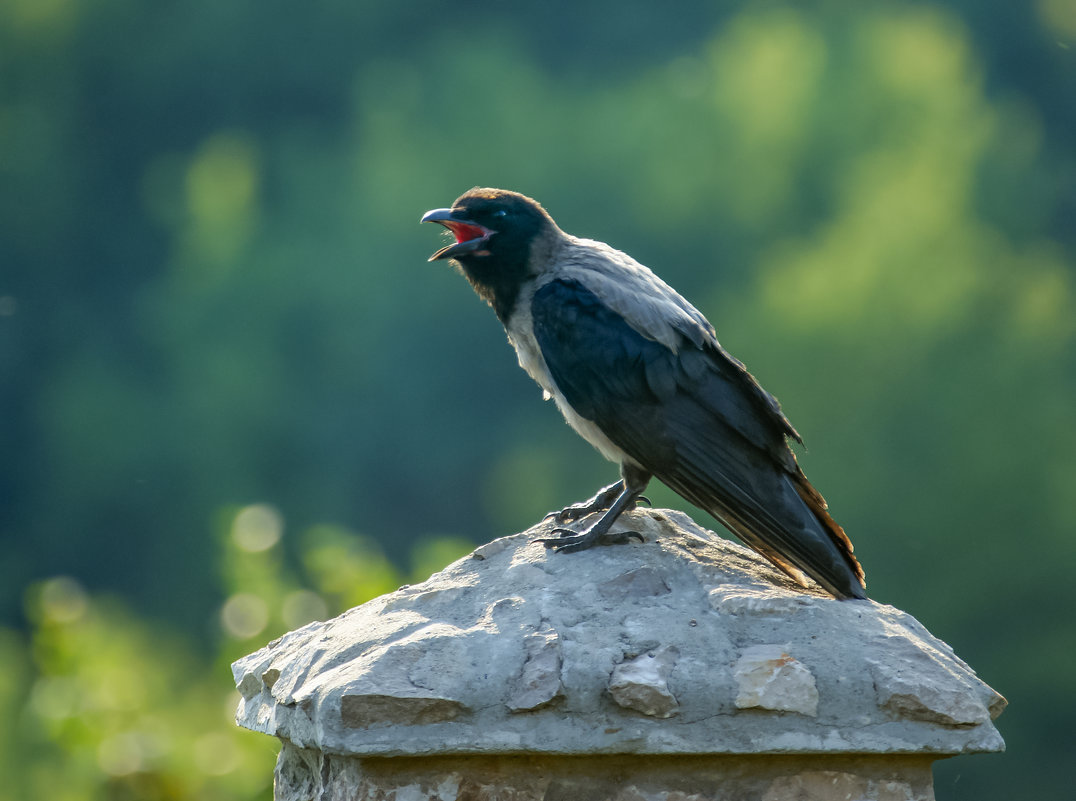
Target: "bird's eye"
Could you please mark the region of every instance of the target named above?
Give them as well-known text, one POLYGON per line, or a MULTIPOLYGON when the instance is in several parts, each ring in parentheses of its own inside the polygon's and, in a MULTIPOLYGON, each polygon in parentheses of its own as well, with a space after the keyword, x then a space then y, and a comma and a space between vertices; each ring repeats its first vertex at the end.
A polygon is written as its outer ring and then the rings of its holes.
POLYGON ((505 209, 500 209, 493 212, 492 216, 494 217, 501 218, 505 217, 507 213, 505 209))

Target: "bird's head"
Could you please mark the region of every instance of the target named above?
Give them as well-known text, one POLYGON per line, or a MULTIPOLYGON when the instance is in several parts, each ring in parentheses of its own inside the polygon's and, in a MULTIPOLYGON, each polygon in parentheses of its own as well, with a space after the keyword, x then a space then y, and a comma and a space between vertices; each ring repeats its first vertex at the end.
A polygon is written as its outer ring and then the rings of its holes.
POLYGON ((436 222, 446 227, 457 240, 435 252, 428 260, 452 259, 478 294, 491 305, 503 323, 513 311, 523 283, 546 268, 549 255, 563 234, 539 203, 521 194, 505 190, 475 187, 462 195, 448 208, 431 210, 421 217, 421 222, 436 222))
POLYGON ((438 250, 428 260, 455 259, 466 267, 480 260, 499 261, 526 261, 536 239, 557 227, 539 203, 519 193, 506 190, 476 187, 461 195, 450 208, 435 209, 428 212, 421 218, 421 222, 435 222, 444 226, 455 236, 456 242, 438 250))

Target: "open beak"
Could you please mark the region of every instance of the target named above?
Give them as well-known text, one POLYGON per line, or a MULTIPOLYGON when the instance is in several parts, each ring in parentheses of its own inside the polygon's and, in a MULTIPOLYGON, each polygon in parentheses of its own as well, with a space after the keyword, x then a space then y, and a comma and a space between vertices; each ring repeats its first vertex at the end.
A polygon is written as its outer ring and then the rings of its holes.
POLYGON ((437 251, 429 257, 428 261, 432 261, 464 255, 484 249, 489 239, 495 232, 465 218, 459 213, 447 208, 432 210, 423 215, 420 222, 436 222, 448 228, 456 238, 456 242, 437 251))

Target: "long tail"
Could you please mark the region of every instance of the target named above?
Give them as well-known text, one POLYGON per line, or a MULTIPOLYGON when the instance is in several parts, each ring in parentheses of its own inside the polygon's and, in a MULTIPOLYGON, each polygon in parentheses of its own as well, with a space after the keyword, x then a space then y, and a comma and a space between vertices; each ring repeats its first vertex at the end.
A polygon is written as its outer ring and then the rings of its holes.
MULTIPOLYGON (((748 493, 736 480, 714 480, 720 473, 713 462, 700 469, 694 458, 680 461, 672 470, 658 473, 657 477, 688 500, 712 514, 743 541, 796 581, 803 583, 805 574, 837 597, 845 599, 866 599, 863 569, 853 554, 851 543, 843 530, 828 513, 824 499, 807 481, 801 471, 791 474, 773 465, 760 469, 757 479, 766 482, 768 491, 763 494, 748 493), (769 479, 761 478, 768 471, 769 479)), ((713 457, 716 451, 708 450, 706 454, 713 457)))
POLYGON ((797 491, 810 510, 829 535, 830 539, 841 553, 861 587, 865 588, 865 574, 863 568, 854 554, 854 547, 843 529, 832 517, 828 511, 828 505, 822 495, 809 483, 801 470, 794 478, 797 491))

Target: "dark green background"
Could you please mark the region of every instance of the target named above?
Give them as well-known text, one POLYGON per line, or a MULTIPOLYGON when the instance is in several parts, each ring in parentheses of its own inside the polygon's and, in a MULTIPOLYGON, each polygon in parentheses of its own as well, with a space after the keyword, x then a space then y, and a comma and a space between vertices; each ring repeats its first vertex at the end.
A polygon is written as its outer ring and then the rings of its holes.
MULTIPOLYGON (((416 220, 476 184, 513 188, 539 198, 566 231, 607 241, 651 266, 707 314, 725 343, 779 399, 811 449, 800 460, 854 540, 874 599, 911 611, 1012 702, 999 722, 1009 753, 947 761, 936 768, 939 799, 1062 798, 1070 786, 1076 490, 1076 6, 1066 0, 1027 2, 629 4, 228 0, 6 0, 0 4, 0 608, 0 746, 0 767, 25 777, 11 798, 265 798, 272 747, 229 728, 226 663, 304 616, 279 609, 284 593, 323 615, 437 568, 465 546, 520 529, 616 477, 519 370, 495 318, 450 269, 424 260, 443 240, 416 220), (236 547, 236 512, 253 504, 284 537, 264 550, 236 547), (219 623, 222 604, 238 598, 270 614, 247 627, 219 623), (198 701, 169 691, 175 681, 197 689, 198 701)), ((654 502, 684 507, 662 488, 654 502)))

